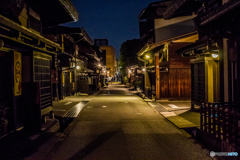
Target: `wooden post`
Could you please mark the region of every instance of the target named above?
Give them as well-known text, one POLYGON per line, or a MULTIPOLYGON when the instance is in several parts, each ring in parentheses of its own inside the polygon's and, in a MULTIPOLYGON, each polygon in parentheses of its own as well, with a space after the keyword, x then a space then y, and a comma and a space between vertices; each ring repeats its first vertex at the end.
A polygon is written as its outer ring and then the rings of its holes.
POLYGON ((160 79, 159 64, 159 53, 155 53, 155 57, 156 69, 156 90, 155 88, 156 92, 156 98, 157 100, 160 99, 160 79))
POLYGON ((204 114, 203 110, 205 106, 203 102, 200 107, 200 129, 203 130, 203 124, 204 126, 203 122, 204 124, 203 119, 204 114))

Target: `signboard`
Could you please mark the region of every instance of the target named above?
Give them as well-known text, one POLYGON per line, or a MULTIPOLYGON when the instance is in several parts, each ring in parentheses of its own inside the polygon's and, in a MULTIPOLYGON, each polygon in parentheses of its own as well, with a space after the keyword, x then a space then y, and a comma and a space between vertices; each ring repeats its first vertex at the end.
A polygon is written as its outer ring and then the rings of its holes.
POLYGON ((17 96, 21 95, 22 93, 22 62, 21 53, 17 52, 14 52, 14 95, 17 96))
POLYGON ((90 77, 88 77, 88 84, 90 84, 91 86, 92 82, 92 78, 90 77))

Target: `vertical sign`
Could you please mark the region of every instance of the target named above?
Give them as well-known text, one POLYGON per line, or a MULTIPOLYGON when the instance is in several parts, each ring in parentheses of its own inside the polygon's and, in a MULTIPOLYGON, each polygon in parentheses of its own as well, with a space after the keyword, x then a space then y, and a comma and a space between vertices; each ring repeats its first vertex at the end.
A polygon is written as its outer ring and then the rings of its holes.
POLYGON ((17 96, 21 95, 22 91, 22 62, 21 53, 17 52, 14 52, 14 95, 17 96))

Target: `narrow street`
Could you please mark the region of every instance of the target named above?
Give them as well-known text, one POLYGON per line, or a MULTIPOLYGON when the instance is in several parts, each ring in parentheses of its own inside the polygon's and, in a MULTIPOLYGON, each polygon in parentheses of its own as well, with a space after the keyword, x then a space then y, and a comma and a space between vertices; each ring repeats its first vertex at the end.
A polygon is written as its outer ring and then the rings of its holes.
POLYGON ((206 151, 185 133, 177 128, 163 117, 142 99, 128 91, 129 90, 122 85, 115 85, 111 84, 87 104, 77 117, 69 126, 65 132, 65 137, 59 140, 48 155, 47 159, 55 160, 78 159, 159 159, 168 160, 175 159, 211 159, 206 151))

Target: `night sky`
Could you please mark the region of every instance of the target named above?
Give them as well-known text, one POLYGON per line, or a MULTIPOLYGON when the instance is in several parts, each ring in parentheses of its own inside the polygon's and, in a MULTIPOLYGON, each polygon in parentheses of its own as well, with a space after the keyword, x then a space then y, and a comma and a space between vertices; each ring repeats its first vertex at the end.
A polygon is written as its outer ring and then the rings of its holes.
POLYGON ((104 39, 104 38, 108 39, 108 43, 116 49, 117 57, 119 57, 121 44, 125 41, 140 37, 139 32, 139 25, 138 16, 144 8, 146 8, 150 3, 158 1, 156 0, 72 0, 72 2, 79 13, 79 17, 78 22, 73 22, 64 25, 71 27, 83 27, 87 32, 92 39, 92 40, 97 39, 104 39))

